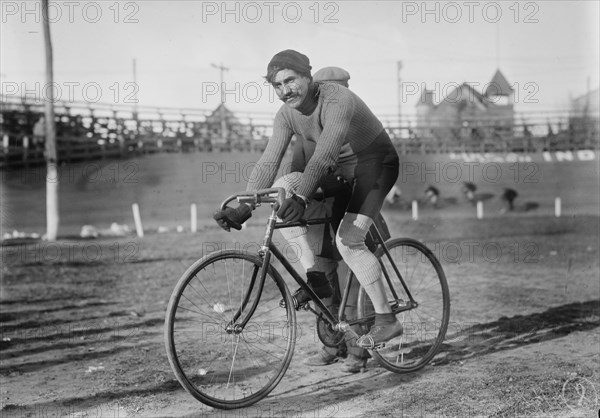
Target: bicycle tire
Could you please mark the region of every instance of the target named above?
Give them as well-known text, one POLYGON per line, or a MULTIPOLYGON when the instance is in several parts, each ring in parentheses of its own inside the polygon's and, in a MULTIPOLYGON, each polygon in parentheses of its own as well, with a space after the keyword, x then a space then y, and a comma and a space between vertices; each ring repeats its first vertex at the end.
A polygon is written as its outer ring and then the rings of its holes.
MULTIPOLYGON (((445 338, 450 316, 450 296, 446 277, 441 264, 430 249, 420 242, 409 238, 396 238, 385 243, 410 292, 418 305, 410 309, 400 312, 396 316, 404 327, 403 335, 387 343, 384 348, 371 353, 381 366, 395 373, 407 373, 416 371, 422 368, 432 360, 439 350, 445 338)), ((403 305, 409 299, 382 248, 378 248, 375 253, 383 268, 389 272, 390 279, 400 301, 398 305, 403 305)), ((373 306, 365 290, 361 286, 358 297, 358 318, 365 318, 374 314, 373 306)), ((393 304, 388 284, 384 284, 390 303, 393 304)), ((386 280, 382 273, 382 280, 386 280)))
POLYGON ((262 290, 259 295, 258 283, 263 260, 257 256, 238 250, 224 250, 207 255, 190 266, 178 281, 170 298, 165 317, 165 342, 168 359, 177 379, 187 392, 204 404, 221 409, 232 409, 250 406, 267 396, 278 384, 287 370, 292 358, 296 336, 296 319, 290 292, 278 272, 270 265, 262 290), (248 318, 245 328, 238 333, 232 333, 232 323, 239 324, 248 318), (278 304, 282 297, 287 301, 287 308, 281 308, 278 304), (252 311, 253 301, 260 295, 258 305, 252 311), (251 276, 245 277, 245 273, 252 273, 256 278, 253 283, 251 276))

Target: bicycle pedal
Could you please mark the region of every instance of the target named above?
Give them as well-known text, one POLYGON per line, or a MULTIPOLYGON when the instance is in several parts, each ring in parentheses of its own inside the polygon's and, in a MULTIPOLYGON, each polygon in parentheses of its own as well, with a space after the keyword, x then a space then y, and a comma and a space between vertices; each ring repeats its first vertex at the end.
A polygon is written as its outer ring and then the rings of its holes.
POLYGON ((380 343, 376 345, 372 348, 368 349, 376 352, 377 351, 385 348, 387 344, 387 343, 383 342, 385 343, 380 343))
MULTIPOLYGON (((301 304, 298 303, 298 301, 295 296, 292 296, 293 306, 296 311, 300 311, 301 309, 308 310, 310 309, 309 301, 306 301, 301 304)), ((279 306, 284 309, 286 308, 286 302, 284 299, 280 299, 279 306)))
MULTIPOLYGON (((301 309, 310 310, 309 303, 311 300, 310 295, 304 289, 300 288, 294 292, 291 296, 293 303, 294 308, 297 312, 301 309)), ((279 305, 281 308, 285 308, 286 304, 285 299, 281 299, 279 305)))
POLYGON ((309 301, 308 301, 300 307, 304 309, 304 310, 309 311, 316 315, 319 315, 319 312, 312 308, 309 301))

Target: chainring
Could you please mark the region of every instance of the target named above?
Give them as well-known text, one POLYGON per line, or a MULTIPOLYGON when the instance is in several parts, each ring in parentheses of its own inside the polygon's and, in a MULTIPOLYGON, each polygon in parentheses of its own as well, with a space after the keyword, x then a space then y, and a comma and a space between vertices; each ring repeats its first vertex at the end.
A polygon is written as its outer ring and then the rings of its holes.
POLYGON ((328 347, 335 348, 345 340, 345 333, 343 332, 334 330, 330 324, 324 319, 322 315, 319 315, 316 320, 317 324, 317 333, 320 340, 324 345, 328 347))

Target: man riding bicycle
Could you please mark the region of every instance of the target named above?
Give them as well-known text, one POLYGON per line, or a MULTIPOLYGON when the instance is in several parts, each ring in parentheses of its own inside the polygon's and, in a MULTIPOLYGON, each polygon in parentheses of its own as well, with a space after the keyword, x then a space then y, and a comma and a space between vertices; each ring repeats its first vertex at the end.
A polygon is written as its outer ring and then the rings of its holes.
MULTIPOLYGON (((356 342, 359 347, 372 349, 402 334, 403 328, 391 311, 381 279, 381 268, 377 259, 368 248, 365 242, 368 231, 379 212, 386 196, 396 181, 399 170, 399 158, 382 124, 358 96, 343 86, 331 83, 314 83, 309 58, 295 50, 285 50, 275 55, 268 65, 266 79, 271 83, 283 105, 275 117, 272 136, 254 169, 247 186, 248 191, 272 187, 285 187, 287 195, 277 214, 284 222, 295 222, 302 218, 316 190, 333 177, 342 179, 352 185, 351 194, 337 230, 336 239, 337 249, 369 296, 376 314, 375 323, 367 334, 360 337, 356 342), (314 152, 308 159, 303 173, 293 171, 274 182, 286 150, 294 134, 297 138, 314 143, 314 152)), ((333 290, 326 274, 327 265, 315 250, 322 240, 322 229, 302 226, 280 230, 285 239, 297 246, 300 261, 307 274, 307 282, 321 299, 332 296, 333 290)), ((216 213, 215 218, 224 229, 239 228, 251 215, 253 206, 241 204, 236 208, 228 207, 216 213)), ((298 292, 295 296, 298 304, 307 303, 298 292)))
MULTIPOLYGON (((330 174, 321 187, 324 199, 320 202, 312 202, 307 208, 304 214, 305 219, 315 219, 328 217, 332 219, 333 232, 336 233, 352 190, 349 185, 336 177, 330 174)), ((310 366, 325 366, 335 363, 341 358, 345 357, 342 370, 349 373, 358 373, 364 368, 370 355, 366 350, 356 346, 356 338, 350 337, 335 347, 322 346, 320 350, 315 354, 306 358, 303 363, 310 366)), ((324 271, 334 291, 334 295, 322 301, 333 312, 337 312, 341 299, 340 291, 345 285, 339 281, 347 276, 347 266, 338 264, 339 256, 334 250, 330 228, 324 227, 321 248, 316 252, 328 266, 324 271)), ((292 152, 292 158, 290 172, 304 172, 308 160, 314 154, 315 142, 305 140, 301 137, 296 137, 292 152)), ((345 70, 338 67, 326 67, 317 71, 313 77, 315 83, 334 83, 349 88, 350 74, 345 70)), ((356 314, 358 291, 358 285, 353 282, 346 305, 345 313, 351 318, 356 314)), ((295 293, 296 297, 302 299, 306 296, 300 294, 302 290, 295 293)))

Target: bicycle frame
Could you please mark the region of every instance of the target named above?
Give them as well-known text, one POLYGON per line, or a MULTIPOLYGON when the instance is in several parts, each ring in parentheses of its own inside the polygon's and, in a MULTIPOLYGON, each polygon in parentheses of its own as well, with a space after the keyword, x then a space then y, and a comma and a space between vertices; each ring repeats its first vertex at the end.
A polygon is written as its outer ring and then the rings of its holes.
MULTIPOLYGON (((258 206, 262 203, 271 203, 272 207, 271 215, 269 216, 263 242, 258 254, 263 259, 258 285, 258 293, 244 320, 234 326, 238 331, 244 328, 259 303, 267 272, 271 265, 271 256, 274 255, 298 284, 303 289, 310 295, 311 299, 331 326, 335 329, 342 331, 348 331, 350 326, 369 322, 374 316, 347 321, 345 321, 345 310, 351 288, 352 274, 349 270, 339 310, 339 322, 335 317, 286 258, 272 242, 272 236, 275 229, 323 224, 330 223, 330 218, 318 218, 293 222, 279 222, 276 214, 286 192, 279 188, 259 190, 255 193, 236 195, 229 198, 222 204, 222 209, 231 201, 236 199, 242 203, 248 203, 258 206), (267 196, 274 193, 278 193, 277 198, 267 196)), ((393 314, 412 309, 417 306, 400 272, 387 248, 383 239, 376 226, 374 224, 372 229, 375 241, 389 260, 394 272, 400 281, 409 299, 404 305, 400 304, 398 297, 391 283, 390 272, 384 267, 383 262, 379 259, 385 279, 396 301, 392 307, 393 314)), ((255 269, 248 287, 248 290, 242 304, 230 323, 232 325, 238 320, 245 308, 256 281, 257 269, 255 269)))

